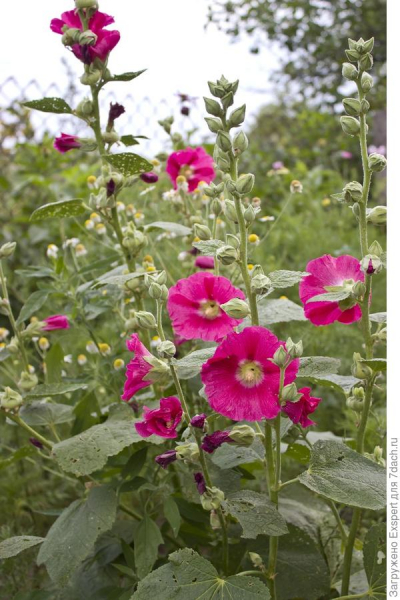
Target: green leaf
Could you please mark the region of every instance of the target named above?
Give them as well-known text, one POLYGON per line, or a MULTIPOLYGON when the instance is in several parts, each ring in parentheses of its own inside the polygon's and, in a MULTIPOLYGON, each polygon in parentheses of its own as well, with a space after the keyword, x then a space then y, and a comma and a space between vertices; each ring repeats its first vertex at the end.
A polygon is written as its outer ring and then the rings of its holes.
POLYGON ((260 325, 265 326, 281 322, 300 321, 306 321, 303 308, 290 300, 286 299, 271 299, 273 300, 263 299, 258 303, 259 313, 260 325))
POLYGON ((128 72, 121 74, 112 76, 112 81, 117 81, 128 82, 136 78, 146 71, 148 69, 144 69, 136 72, 128 72))
POLYGON ((37 110, 43 112, 58 114, 72 114, 72 109, 62 98, 52 97, 51 97, 25 102, 21 104, 28 108, 37 110))
POLYGON ((223 241, 214 239, 211 240, 195 242, 193 241, 192 246, 200 251, 202 255, 209 256, 215 256, 217 250, 226 244, 223 241))
POLYGON ((143 439, 136 432, 132 410, 127 405, 118 405, 105 423, 94 426, 80 434, 62 441, 53 447, 53 453, 61 468, 78 476, 87 475, 103 467, 106 463, 109 457, 117 454, 126 447, 143 439))
POLYGON ((158 546, 164 542, 159 528, 153 520, 146 515, 135 530, 134 535, 134 549, 136 569, 139 578, 142 579, 150 572, 158 556, 158 546))
POLYGON ((0 543, 0 559, 6 559, 17 555, 23 551, 27 549, 42 543, 45 538, 34 536, 17 536, 5 540, 0 543))
POLYGON ((61 344, 57 343, 52 345, 50 349, 46 354, 45 362, 46 366, 47 379, 48 383, 57 383, 61 382, 62 377, 62 373, 64 362, 64 353, 61 344))
POLYGON ((27 300, 21 310, 17 320, 15 324, 19 325, 29 318, 41 308, 46 302, 50 293, 49 290, 39 290, 32 293, 27 300))
POLYGON ((380 312, 376 313, 370 314, 369 319, 370 317, 370 321, 380 323, 386 323, 387 321, 387 313, 385 312, 380 312))
POLYGON ((125 285, 127 282, 137 278, 143 278, 145 274, 143 273, 138 273, 134 272, 132 273, 116 275, 109 275, 108 277, 104 276, 99 278, 93 282, 93 287, 99 287, 105 285, 112 285, 125 287, 125 285))
POLYGON ((163 600, 219 600, 270 600, 270 595, 266 586, 258 578, 235 575, 223 580, 210 562, 203 558, 192 549, 186 548, 173 553, 169 557, 170 564, 156 570, 139 583, 137 590, 131 600, 149 600, 149 598, 159 598, 163 600))
POLYGON ((332 374, 336 374, 340 366, 340 359, 329 357, 314 356, 316 357, 300 357, 300 365, 298 373, 298 377, 319 376, 327 375, 332 374))
POLYGON ((129 135, 123 135, 125 136, 121 136, 120 141, 127 147, 140 144, 139 139, 150 139, 145 136, 137 135, 139 136, 129 135))
POLYGON ((170 525, 175 537, 177 537, 182 522, 179 510, 177 505, 174 499, 170 496, 163 504, 164 511, 164 515, 170 525))
POLYGON ((88 557, 100 535, 110 530, 116 518, 118 500, 114 490, 106 486, 92 487, 85 499, 74 501, 61 515, 54 523, 50 529, 38 555, 38 565, 45 565, 51 579, 61 585, 65 584, 81 563, 88 557))
POLYGON ((307 301, 308 303, 319 302, 329 301, 330 302, 339 302, 348 298, 352 294, 352 290, 345 289, 340 291, 335 291, 319 294, 311 298, 307 301))
POLYGON ((249 447, 244 447, 228 444, 224 444, 213 453, 211 457, 212 462, 222 469, 230 469, 242 464, 248 464, 263 460, 265 455, 265 449, 263 444, 259 438, 256 438, 252 445, 249 447))
POLYGON ((142 157, 133 153, 121 153, 112 155, 109 154, 103 155, 103 158, 124 175, 127 177, 138 174, 152 171, 153 165, 142 157))
POLYGON ((68 422, 74 419, 74 407, 65 404, 45 403, 38 401, 34 401, 21 407, 20 416, 24 422, 31 426, 41 426, 54 425, 68 422))
POLYGON ((383 593, 386 580, 387 554, 386 541, 386 527, 384 523, 373 525, 366 535, 363 546, 364 566, 368 581, 369 584, 372 590, 382 588, 379 590, 383 593))
POLYGON ((254 491, 248 490, 244 490, 230 494, 222 504, 224 511, 228 513, 238 520, 243 530, 242 537, 255 539, 259 535, 279 536, 288 533, 288 530, 285 521, 272 502, 264 495, 254 491))
POLYGON ((30 218, 30 221, 38 221, 53 218, 65 218, 82 215, 86 210, 81 199, 71 199, 69 200, 64 200, 53 203, 49 203, 40 207, 33 212, 30 218))
POLYGON ((137 476, 138 476, 145 463, 148 447, 146 446, 133 454, 128 461, 124 467, 121 472, 121 476, 124 478, 130 477, 128 478, 132 479, 137 476))
POLYGON ((188 236, 193 232, 190 228, 180 224, 181 223, 167 222, 160 222, 156 221, 145 226, 145 231, 151 231, 155 229, 161 229, 174 234, 177 236, 188 236))
POLYGON ((272 287, 276 289, 281 288, 285 288, 290 287, 300 282, 309 273, 305 272, 301 272, 285 270, 279 270, 268 274, 268 278, 269 277, 272 283, 272 287))
POLYGON ((23 446, 12 453, 12 455, 4 459, 0 460, 0 470, 6 468, 14 463, 24 459, 25 457, 30 456, 36 454, 35 448, 31 445, 23 446))
POLYGON ((387 369, 387 360, 384 358, 374 358, 372 359, 361 359, 360 363, 361 362, 366 365, 370 367, 375 373, 380 372, 385 372, 387 369))
POLYGON ((315 375, 311 376, 303 376, 310 380, 311 382, 325 387, 329 387, 334 389, 346 395, 351 392, 352 388, 356 385, 360 383, 360 380, 352 376, 344 376, 335 374, 331 374, 315 375))
POLYGON ((86 389, 87 385, 86 383, 55 383, 51 384, 45 384, 39 385, 35 388, 26 393, 26 397, 41 397, 43 398, 49 396, 63 395, 77 390, 86 389))
POLYGON ((179 378, 184 380, 192 378, 199 374, 201 370, 203 364, 210 358, 214 355, 216 347, 208 348, 195 351, 190 353, 186 356, 181 359, 173 361, 177 369, 179 378))
POLYGON ((385 469, 379 465, 361 455, 342 443, 333 441, 318 441, 311 450, 311 462, 308 470, 299 476, 299 481, 308 488, 330 499, 343 504, 373 510, 378 510, 385 507, 386 503, 385 491, 386 483, 385 469))

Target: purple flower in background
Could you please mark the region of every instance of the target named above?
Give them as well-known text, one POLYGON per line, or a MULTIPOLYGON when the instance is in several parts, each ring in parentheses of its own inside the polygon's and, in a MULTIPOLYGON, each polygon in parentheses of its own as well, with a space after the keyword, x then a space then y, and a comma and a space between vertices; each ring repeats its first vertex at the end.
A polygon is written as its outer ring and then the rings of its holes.
POLYGON ((195 261, 195 267, 202 269, 213 269, 214 267, 214 258, 209 256, 198 256, 195 261))
POLYGON ((229 436, 229 432, 219 430, 211 434, 204 437, 202 442, 201 447, 204 451, 210 454, 212 453, 219 447, 224 443, 230 441, 229 436))
POLYGON ((177 460, 177 454, 175 450, 169 450, 160 455, 158 455, 155 459, 156 463, 160 465, 161 467, 165 469, 173 462, 177 460))
POLYGON ((341 151, 340 155, 342 159, 349 160, 353 158, 353 154, 351 152, 347 151, 343 150, 345 151, 341 151))
POLYGON ((198 473, 194 473, 194 478, 197 488, 198 491, 200 495, 204 494, 206 491, 206 483, 203 474, 200 472, 196 472, 198 473))
POLYGON ((193 427, 201 429, 203 429, 207 416, 204 412, 201 414, 196 415, 191 419, 190 423, 193 427))
POLYGON ((384 155, 385 157, 386 155, 386 146, 382 145, 378 146, 378 147, 374 145, 370 145, 368 148, 368 153, 371 154, 375 153, 384 155))
POLYGON ((272 167, 274 170, 278 170, 284 168, 284 163, 281 161, 274 161, 276 162, 272 163, 272 167))
POLYGON ((140 179, 146 183, 150 184, 155 183, 158 181, 158 176, 156 173, 152 172, 147 172, 149 173, 143 173, 140 175, 140 179))

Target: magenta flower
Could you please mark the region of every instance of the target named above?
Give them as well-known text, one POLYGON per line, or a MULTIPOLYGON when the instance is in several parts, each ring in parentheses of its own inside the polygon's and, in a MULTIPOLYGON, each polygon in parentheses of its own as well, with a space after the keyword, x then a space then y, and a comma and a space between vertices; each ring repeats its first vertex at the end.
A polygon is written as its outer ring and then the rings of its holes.
POLYGON ((147 172, 149 173, 142 173, 140 176, 141 180, 149 184, 156 183, 158 180, 158 176, 156 173, 152 172, 147 172))
POLYGON ((315 425, 315 422, 309 419, 308 415, 313 413, 316 409, 321 401, 321 398, 312 397, 310 396, 311 388, 305 387, 298 390, 299 393, 303 394, 301 398, 296 402, 287 402, 285 406, 282 409, 295 424, 300 423, 303 428, 315 425))
POLYGON ((341 151, 340 155, 342 159, 348 160, 352 159, 353 155, 351 152, 347 151, 343 150, 345 151, 341 151))
POLYGON ((200 339, 208 341, 219 341, 234 329, 242 320, 230 318, 219 306, 234 298, 244 299, 245 297, 242 291, 232 286, 231 282, 226 278, 221 276, 217 277, 210 273, 204 272, 198 272, 185 279, 181 279, 169 290, 168 309, 175 333, 186 339, 200 339))
POLYGON ((194 474, 194 478, 196 485, 198 491, 200 495, 204 494, 206 491, 206 483, 203 475, 201 472, 197 472, 195 473, 194 474))
POLYGON ((360 319, 362 315, 360 307, 356 305, 351 308, 341 310, 339 302, 334 301, 308 302, 314 297, 328 292, 330 287, 341 286, 345 284, 351 285, 351 282, 364 281, 365 277, 357 258, 347 255, 333 257, 329 255, 325 255, 316 259, 311 260, 307 265, 306 269, 309 274, 301 282, 299 288, 300 298, 304 306, 305 315, 313 324, 318 326, 331 324, 336 321, 346 324, 352 323, 360 319))
POLYGON ((137 391, 152 384, 152 380, 144 380, 144 377, 148 374, 152 367, 145 359, 146 356, 151 356, 151 354, 141 342, 137 334, 133 334, 129 340, 127 340, 126 345, 129 351, 133 352, 134 356, 127 366, 126 371, 126 379, 123 394, 121 397, 124 400, 130 400, 137 391))
POLYGON ((61 153, 65 153, 73 149, 77 149, 81 147, 81 144, 77 136, 61 133, 61 136, 57 137, 54 141, 54 147, 57 151, 61 153))
POLYGON ((219 430, 211 434, 204 436, 201 446, 204 451, 211 454, 225 442, 229 443, 231 441, 229 437, 229 431, 223 431, 219 430))
MULTIPOLYGON (((97 39, 94 45, 85 45, 73 44, 72 51, 77 58, 86 64, 90 64, 97 58, 105 62, 109 54, 118 43, 120 39, 120 32, 115 30, 110 31, 103 29, 114 22, 114 18, 97 10, 94 15, 90 18, 88 25, 89 30, 96 34, 97 39)), ((82 30, 82 25, 79 16, 75 10, 71 10, 63 13, 60 19, 55 18, 51 22, 50 27, 53 32, 60 34, 64 33, 63 28, 74 28, 82 30)))
POLYGON ((202 269, 208 270, 210 269, 214 269, 214 258, 210 256, 198 256, 195 261, 195 267, 202 269))
POLYGON ((69 329, 70 326, 68 318, 64 315, 54 315, 48 317, 43 320, 46 325, 43 327, 43 331, 49 331, 63 329, 69 329))
POLYGON ((151 410, 145 406, 144 409, 144 421, 135 424, 136 431, 143 437, 146 438, 154 434, 164 438, 177 438, 177 433, 176 429, 181 421, 183 412, 180 401, 176 396, 166 398, 162 398, 158 409, 151 410))
POLYGON ((200 414, 196 415, 191 419, 190 423, 193 427, 201 429, 203 429, 207 416, 204 412, 200 414))
POLYGON ((175 450, 169 450, 160 455, 156 456, 155 460, 157 464, 159 464, 162 468, 166 469, 171 463, 177 460, 177 454, 175 450))
MULTIPOLYGON (((279 387, 280 369, 269 360, 280 346, 285 346, 273 333, 262 327, 255 326, 246 328, 240 333, 230 333, 216 350, 214 356, 203 365, 201 376, 209 403, 216 412, 234 420, 258 421, 264 418, 273 419, 280 411, 278 399, 279 387)), ((293 382, 296 377, 299 366, 299 359, 291 361, 285 372, 285 385, 293 382)))
POLYGON ((168 158, 166 166, 166 171, 170 177, 175 189, 177 189, 177 185, 176 180, 179 175, 185 176, 189 187, 189 192, 195 191, 201 181, 208 183, 214 180, 216 174, 213 165, 213 158, 201 147, 193 148, 189 148, 172 153, 168 158))

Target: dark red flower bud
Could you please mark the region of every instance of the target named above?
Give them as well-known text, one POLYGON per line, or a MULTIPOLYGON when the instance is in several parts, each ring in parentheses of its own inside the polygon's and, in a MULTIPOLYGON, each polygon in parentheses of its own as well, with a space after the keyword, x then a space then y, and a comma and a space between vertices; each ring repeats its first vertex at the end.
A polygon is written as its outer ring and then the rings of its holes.
POLYGON ((107 193, 107 198, 111 197, 115 192, 116 186, 115 181, 112 179, 110 179, 107 183, 106 187, 107 193))
POLYGON ((203 414, 196 415, 192 418, 190 422, 192 426, 196 428, 203 429, 207 416, 205 413, 201 413, 203 414))
POLYGON ((107 129, 112 129, 114 124, 114 121, 118 118, 124 113, 125 113, 125 107, 117 103, 110 103, 110 107, 109 112, 107 129))
POLYGON ((187 106, 182 106, 181 109, 181 114, 185 116, 189 116, 190 112, 190 108, 187 106))
POLYGON ((33 437, 31 438, 29 438, 29 442, 34 446, 39 449, 43 449, 44 446, 43 445, 39 440, 33 437))
POLYGON ((162 454, 157 456, 155 460, 161 467, 165 469, 173 462, 177 460, 177 454, 175 450, 169 450, 162 454))
POLYGON ((204 436, 201 447, 204 451, 211 454, 212 453, 225 442, 230 442, 229 436, 229 432, 223 431, 217 431, 212 434, 204 436))
POLYGON ((194 473, 194 478, 197 488, 198 491, 200 495, 204 494, 206 491, 206 483, 203 474, 200 472, 196 472, 198 473, 194 473))
POLYGON ((368 265, 366 273, 369 275, 370 275, 374 274, 375 270, 372 259, 370 259, 368 265))
POLYGON ((157 174, 153 172, 148 172, 150 173, 142 173, 140 176, 140 178, 146 183, 150 183, 148 184, 155 183, 158 181, 158 176, 157 174))

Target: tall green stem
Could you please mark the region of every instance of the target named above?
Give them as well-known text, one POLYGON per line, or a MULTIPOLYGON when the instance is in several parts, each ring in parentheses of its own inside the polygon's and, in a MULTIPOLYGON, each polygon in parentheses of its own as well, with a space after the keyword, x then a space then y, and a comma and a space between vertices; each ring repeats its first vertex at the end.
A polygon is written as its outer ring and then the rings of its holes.
POLYGON ((11 413, 7 413, 7 418, 8 418, 20 426, 27 431, 30 435, 38 440, 47 448, 51 450, 54 444, 31 427, 17 415, 11 413))

